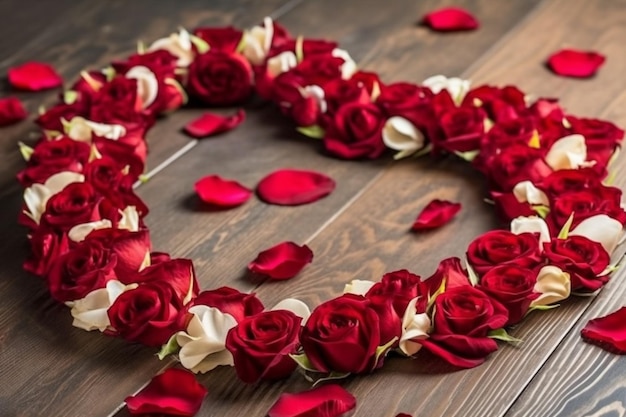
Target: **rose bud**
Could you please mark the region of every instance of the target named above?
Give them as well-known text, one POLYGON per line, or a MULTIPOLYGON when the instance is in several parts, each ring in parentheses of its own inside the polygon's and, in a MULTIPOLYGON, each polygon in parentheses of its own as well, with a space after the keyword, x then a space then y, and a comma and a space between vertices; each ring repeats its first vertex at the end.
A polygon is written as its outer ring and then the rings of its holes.
POLYGON ((217 308, 224 313, 232 315, 238 323, 246 317, 258 314, 264 310, 264 306, 254 293, 250 294, 241 292, 233 288, 227 287, 221 287, 217 289, 202 291, 189 305, 204 305, 217 308))
POLYGON ((482 276, 488 271, 497 265, 512 264, 527 268, 532 268, 540 263, 540 249, 537 237, 530 233, 515 234, 511 232, 503 230, 495 230, 486 233, 480 236, 470 243, 466 255, 469 263, 478 275, 482 276))

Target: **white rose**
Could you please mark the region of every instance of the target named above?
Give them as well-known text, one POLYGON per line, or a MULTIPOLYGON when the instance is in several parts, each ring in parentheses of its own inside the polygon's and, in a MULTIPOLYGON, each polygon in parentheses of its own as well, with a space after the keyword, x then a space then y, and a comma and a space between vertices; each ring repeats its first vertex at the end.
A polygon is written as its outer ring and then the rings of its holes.
POLYGON ((518 201, 518 202, 522 203, 527 202, 532 205, 542 205, 549 206, 549 201, 547 195, 542 191, 535 186, 532 182, 527 180, 528 181, 523 181, 515 185, 513 189, 513 193, 518 201))
POLYGON ((110 326, 110 323, 107 311, 114 302, 123 292, 137 288, 137 284, 126 285, 116 280, 112 280, 107 283, 105 288, 95 290, 89 293, 83 298, 70 303, 72 307, 71 313, 74 318, 73 326, 89 331, 98 329, 102 332, 110 326))
POLYGON ((142 109, 146 109, 155 101, 158 94, 158 81, 156 75, 148 68, 144 66, 134 66, 125 75, 126 78, 137 80, 137 93, 141 100, 142 105, 142 109))
POLYGON ((355 62, 351 57, 348 52, 342 49, 336 48, 330 53, 334 57, 343 58, 344 62, 341 67, 342 78, 347 80, 351 78, 353 74, 357 71, 357 66, 355 62))
POLYGON ((402 325, 402 334, 399 343, 399 347, 404 354, 411 356, 415 354, 421 349, 422 345, 415 340, 422 340, 427 338, 431 328, 431 322, 428 314, 424 313, 417 314, 416 306, 419 296, 410 301, 404 314, 402 325))
POLYGON ((569 234, 570 236, 575 235, 587 237, 589 239, 600 243, 609 254, 612 254, 622 237, 623 233, 623 228, 620 222, 604 214, 600 214, 588 218, 580 222, 569 234))
POLYGON ((302 325, 305 325, 311 313, 310 310, 306 304, 300 300, 292 298, 288 298, 281 301, 277 304, 271 309, 272 311, 277 310, 285 310, 289 311, 293 313, 297 316, 302 318, 302 325))
POLYGON ((539 238, 540 248, 543 248, 543 244, 551 241, 550 233, 545 220, 537 216, 533 216, 527 217, 521 216, 512 220, 510 229, 512 233, 516 234, 527 233, 538 233, 540 237, 539 238))
POLYGON ((242 53, 252 65, 262 65, 271 47, 274 34, 274 25, 272 20, 269 16, 264 18, 263 26, 255 26, 244 33, 244 45, 242 53))
POLYGON ((394 158, 397 159, 408 156, 422 149, 425 143, 425 138, 421 131, 410 121, 400 116, 395 116, 388 119, 383 127, 382 134, 383 141, 388 148, 395 150, 400 151, 394 158))
POLYGON ((268 59, 267 64, 267 71, 270 77, 275 77, 297 66, 297 58, 294 52, 290 51, 286 51, 272 57, 268 59))
POLYGON ((225 347, 226 336, 229 330, 237 325, 235 318, 230 314, 222 313, 219 309, 202 305, 195 305, 188 310, 193 315, 186 330, 176 333, 176 341, 181 348, 179 352, 179 358, 182 365, 186 368, 196 373, 205 373, 221 365, 234 365, 232 354, 225 347))
POLYGON ((583 136, 579 134, 574 134, 558 139, 551 147, 547 153, 545 158, 546 162, 553 170, 576 169, 583 167, 593 166, 594 162, 590 162, 586 161, 587 155, 587 150, 585 140, 583 136))
POLYGON ((470 81, 455 77, 449 78, 442 75, 436 75, 426 79, 422 83, 422 85, 428 87, 435 95, 445 89, 449 92, 456 104, 460 104, 463 100, 465 96, 470 89, 470 81))
POLYGON ((549 305, 563 300, 569 297, 571 290, 571 286, 570 275, 555 266, 549 265, 541 268, 537 277, 537 281, 534 287, 534 291, 541 294, 539 297, 531 302, 531 307, 536 306, 549 305))

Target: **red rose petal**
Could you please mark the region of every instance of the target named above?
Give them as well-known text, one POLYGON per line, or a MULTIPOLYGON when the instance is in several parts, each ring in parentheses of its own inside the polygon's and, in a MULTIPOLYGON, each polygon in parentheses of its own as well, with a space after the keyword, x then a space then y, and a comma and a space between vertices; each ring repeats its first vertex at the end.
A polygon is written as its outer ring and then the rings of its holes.
POLYGON ((412 231, 417 231, 428 230, 440 227, 448 222, 461 210, 461 203, 453 203, 448 201, 435 199, 428 204, 420 213, 416 219, 412 227, 412 231))
POLYGON ((479 28, 479 23, 474 16, 464 9, 456 7, 448 7, 444 8, 438 9, 425 15, 422 20, 423 24, 431 28, 432 30, 446 32, 455 31, 473 30, 479 28))
POLYGON ((251 190, 233 180, 224 179, 217 175, 209 175, 197 181, 194 186, 196 192, 200 199, 206 203, 221 207, 236 207, 246 202, 252 194, 251 190))
POLYGON ((549 56, 547 63, 551 70, 558 75, 579 78, 587 78, 593 76, 605 60, 605 56, 593 51, 583 51, 571 49, 563 49, 549 56))
POLYGON ((240 108, 236 114, 229 116, 224 116, 208 112, 184 126, 184 130, 188 135, 199 139, 225 132, 233 129, 245 120, 245 111, 240 108))
POLYGON ((287 393, 282 394, 268 412, 268 417, 337 417, 353 409, 356 405, 356 398, 342 387, 335 384, 331 384, 318 387, 311 390, 293 394, 287 393))
POLYGON ((258 254, 257 258, 248 265, 248 269, 253 272, 269 276, 270 278, 281 280, 292 278, 302 270, 306 264, 311 263, 313 258, 313 253, 307 245, 299 246, 293 242, 283 242, 258 254))
POLYGON ((20 66, 8 69, 8 79, 11 86, 17 89, 31 91, 36 91, 54 88, 62 85, 63 81, 53 67, 48 64, 39 62, 28 62, 20 66))
POLYGON ((8 97, 0 99, 0 126, 6 126, 20 121, 26 118, 27 114, 21 102, 18 98, 14 97, 8 97))
POLYGON ((311 171, 288 169, 273 172, 261 180, 257 186, 257 192, 260 198, 267 203, 271 204, 292 206, 310 203, 318 200, 330 194, 334 189, 336 184, 333 179, 321 173, 311 171))
POLYGON ((626 354, 626 306, 606 316, 590 320, 581 331, 581 336, 585 342, 597 345, 610 352, 623 355, 626 354))
POLYGON ((183 416, 193 416, 199 411, 202 402, 207 393, 207 389, 196 381, 194 374, 186 370, 170 368, 161 374, 154 377, 149 384, 138 393, 125 399, 128 409, 132 415, 138 415, 150 413, 160 413, 168 415, 183 416))

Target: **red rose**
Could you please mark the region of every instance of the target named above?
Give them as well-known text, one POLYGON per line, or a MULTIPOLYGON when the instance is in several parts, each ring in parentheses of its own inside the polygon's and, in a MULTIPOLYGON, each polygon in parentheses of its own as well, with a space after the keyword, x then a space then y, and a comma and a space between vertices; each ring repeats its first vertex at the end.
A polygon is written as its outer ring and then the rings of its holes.
POLYGON ((345 61, 343 58, 333 56, 332 54, 313 54, 315 55, 305 56, 304 58, 296 67, 291 70, 297 74, 305 80, 305 85, 317 85, 324 88, 326 83, 342 77, 342 66, 345 61))
POLYGON ((529 180, 534 183, 537 183, 554 171, 543 161, 544 153, 541 149, 535 149, 523 144, 514 144, 501 151, 501 153, 492 155, 476 167, 486 174, 493 190, 506 192, 510 191, 521 181, 529 180))
POLYGON ((34 151, 29 160, 26 168, 17 174, 17 178, 23 187, 28 187, 35 183, 44 183, 51 176, 59 172, 68 171, 80 173, 87 162, 90 154, 90 147, 85 143, 75 141, 66 137, 62 137, 56 140, 42 140, 35 146, 34 151))
POLYGON ((461 107, 457 108, 449 109, 438 115, 438 128, 431 132, 431 140, 435 149, 444 149, 450 152, 465 152, 479 149, 481 140, 485 132, 485 127, 484 123, 486 116, 483 110, 477 107, 461 107))
POLYGON ((505 221, 509 222, 513 219, 522 216, 526 217, 538 215, 537 213, 528 202, 520 202, 514 194, 513 192, 502 193, 493 190, 490 194, 495 206, 495 210, 498 216, 505 221))
POLYGON ((380 345, 379 318, 369 301, 362 297, 348 294, 339 297, 319 305, 312 313, 302 330, 300 338, 304 352, 315 368, 322 372, 328 372, 359 373, 371 371, 376 367, 376 349, 380 345))
POLYGON ((605 214, 619 221, 623 224, 626 222, 626 214, 621 207, 621 198, 622 194, 621 190, 615 187, 608 187, 600 184, 597 188, 574 192, 563 193, 551 200, 551 209, 547 221, 553 233, 558 234, 573 212, 574 216, 572 227, 573 229, 582 221, 597 214, 605 214))
POLYGON ((483 276, 491 269, 499 265, 514 265, 526 268, 532 268, 538 265, 541 260, 539 242, 537 237, 530 233, 515 234, 511 232, 503 230, 495 230, 484 233, 469 244, 466 255, 469 263, 478 275, 483 276))
POLYGON ((116 299, 107 312, 114 334, 129 341, 138 342, 148 346, 158 346, 167 342, 170 336, 184 327, 184 315, 178 315, 183 306, 183 296, 166 279, 144 282, 135 289, 124 292, 116 299))
MULTIPOLYGON (((302 42, 302 49, 304 58, 308 58, 314 55, 328 55, 339 45, 335 42, 322 39, 304 39, 302 42)), ((287 51, 295 52, 298 40, 294 39, 286 39, 278 45, 274 45, 274 46, 267 57, 272 57, 287 51)))
POLYGON ((436 271, 422 283, 426 286, 428 297, 432 296, 440 290, 443 284, 444 289, 453 288, 453 287, 470 285, 469 277, 468 277, 467 272, 462 266, 459 257, 451 257, 440 261, 436 271))
POLYGON ((573 192, 594 189, 602 186, 601 179, 596 172, 588 168, 578 169, 561 170, 555 171, 546 177, 540 182, 535 185, 546 193, 548 197, 557 197, 562 194, 569 192, 573 192))
POLYGON ((149 254, 151 247, 148 230, 142 230, 135 232, 122 229, 104 229, 94 230, 86 237, 85 242, 96 242, 109 250, 115 255, 117 262, 113 267, 118 280, 128 284, 134 282, 135 276, 144 265, 149 254))
POLYGON ((379 157, 385 150, 381 132, 385 121, 384 113, 373 103, 362 104, 357 102, 351 102, 340 107, 329 126, 327 126, 324 144, 327 151, 336 156, 347 159, 365 158, 374 159, 379 157))
POLYGON ((557 266, 570 275, 572 291, 587 291, 592 292, 597 290, 603 286, 609 279, 609 274, 599 276, 610 263, 610 257, 601 244, 582 236, 570 236, 566 239, 554 239, 550 242, 544 244, 544 255, 549 264, 557 266))
POLYGON ((247 60, 241 55, 212 49, 207 52, 196 57, 190 66, 187 83, 188 92, 193 96, 208 105, 221 106, 240 104, 249 98, 252 92, 252 69, 247 60))
POLYGON ((53 298, 60 302, 73 301, 83 298, 91 291, 105 287, 107 282, 116 278, 114 270, 117 262, 117 256, 109 248, 104 246, 100 241, 86 240, 79 243, 67 253, 61 256, 54 261, 47 276, 49 289, 53 298))
POLYGON ((572 116, 567 116, 567 120, 571 125, 571 131, 575 134, 581 134, 585 137, 585 141, 587 149, 587 160, 592 160, 605 167, 608 163, 624 137, 624 131, 616 126, 612 123, 607 121, 596 119, 577 118, 572 116))
POLYGON ((421 130, 426 131, 432 127, 435 118, 430 104, 433 94, 430 89, 415 84, 404 82, 400 82, 382 86, 380 94, 376 101, 388 117, 399 116, 405 118, 410 121, 421 130))
POLYGON ((522 320, 528 309, 532 301, 540 295, 533 292, 534 286, 536 282, 537 272, 530 269, 514 265, 497 266, 489 271, 481 278, 477 288, 502 304, 508 311, 509 318, 505 326, 516 324, 522 320))
POLYGON ((23 266, 26 271, 39 276, 46 276, 49 270, 50 266, 57 258, 65 253, 69 250, 69 239, 66 233, 56 233, 50 230, 36 229, 31 235, 29 240, 30 246, 30 254, 29 258, 25 260, 23 266))
POLYGON ((61 231, 68 231, 74 226, 80 224, 98 220, 102 218, 99 211, 99 203, 101 199, 92 186, 88 183, 72 183, 68 185, 60 192, 51 197, 47 202, 45 211, 42 215, 40 225, 46 227, 61 231))
POLYGON ((166 282, 176 293, 178 297, 182 300, 190 296, 192 299, 198 295, 199 289, 192 261, 190 259, 176 258, 148 266, 137 274, 117 279, 126 284, 135 283, 145 284, 157 282, 166 282))
POLYGON ((212 27, 203 27, 197 28, 193 31, 193 35, 197 36, 208 43, 210 49, 222 51, 228 53, 234 53, 243 36, 243 32, 230 26, 228 27, 220 27, 216 28, 212 27))
POLYGON ((523 145, 527 145, 535 132, 535 126, 532 118, 519 118, 511 120, 496 123, 483 137, 480 144, 480 154, 474 162, 475 165, 487 159, 491 156, 501 153, 513 144, 523 145))
POLYGON ((409 303, 414 298, 419 297, 418 302, 416 306, 418 313, 424 312, 426 307, 428 296, 426 287, 422 282, 420 277, 406 270, 400 270, 385 274, 382 278, 380 282, 376 283, 364 296, 370 300, 379 297, 389 299, 392 301, 393 308, 398 316, 402 318, 409 303))
POLYGON ((469 368, 477 366, 483 363, 487 355, 497 350, 497 343, 488 336, 489 331, 501 328, 507 323, 508 319, 507 309, 499 303, 474 287, 468 285, 450 288, 436 298, 433 319, 434 332, 426 339, 418 341, 429 351, 455 366, 463 368, 469 368))
POLYGON ((122 141, 117 141, 99 137, 95 137, 93 142, 98 150, 102 155, 106 155, 116 160, 120 164, 124 166, 128 166, 129 175, 133 178, 138 178, 144 171, 145 162, 147 157, 147 147, 144 141, 139 142, 136 146, 127 144, 122 141))
POLYGON ((516 119, 523 115, 526 111, 525 94, 514 86, 507 86, 502 88, 484 85, 471 90, 467 93, 463 100, 462 107, 474 107, 478 104, 487 114, 490 119, 495 122, 508 121, 516 119))
POLYGON ((86 116, 89 112, 89 100, 77 100, 71 104, 59 103, 49 108, 35 119, 35 123, 41 128, 45 130, 60 132, 64 131, 62 120, 70 120, 77 116, 86 116))
POLYGON ((138 93, 138 84, 137 80, 118 75, 109 82, 104 84, 94 95, 87 119, 100 123, 109 124, 120 124, 126 126, 139 126, 147 128, 154 123, 154 117, 142 111, 143 104, 141 98, 138 93))
POLYGON ((366 103, 370 102, 370 95, 364 85, 354 79, 346 80, 339 78, 337 78, 328 82, 324 85, 324 99, 327 105, 327 113, 331 115, 335 114, 338 109, 344 104, 350 102, 355 102, 366 103))
POLYGON ((241 322, 246 317, 255 315, 260 313, 265 309, 262 303, 253 292, 252 294, 243 293, 233 288, 227 287, 221 287, 216 289, 203 291, 189 305, 204 305, 218 309, 223 313, 227 313, 234 317, 237 322, 241 322))
POLYGON ((273 380, 285 378, 293 372, 297 365, 289 355, 296 353, 299 343, 298 338, 302 318, 289 311, 283 310, 278 310, 259 313, 245 318, 229 331, 225 342, 226 348, 232 353, 236 372, 239 378, 246 383, 253 383, 259 380, 273 380))

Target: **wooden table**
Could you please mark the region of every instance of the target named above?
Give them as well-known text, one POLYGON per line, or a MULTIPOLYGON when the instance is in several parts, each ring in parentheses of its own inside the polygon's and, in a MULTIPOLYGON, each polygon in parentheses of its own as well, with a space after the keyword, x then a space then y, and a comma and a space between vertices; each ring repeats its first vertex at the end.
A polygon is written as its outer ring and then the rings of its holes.
MULTIPOLYGON (((203 289, 227 285, 256 293, 269 306, 288 295, 299 298, 314 306, 339 294, 346 283, 355 278, 377 280, 386 271, 407 268, 428 277, 442 257, 462 256, 468 243, 480 233, 499 226, 490 207, 483 203, 485 188, 479 175, 457 160, 345 162, 323 156, 316 142, 301 138, 271 107, 251 104, 246 123, 228 134, 197 143, 180 133, 180 128, 203 110, 183 110, 160 121, 149 135, 148 182, 137 189, 152 211, 147 219, 155 249, 193 259, 203 289), (327 173, 338 182, 336 193, 314 204, 293 208, 270 206, 254 200, 237 209, 219 212, 204 211, 193 194, 193 181, 214 172, 252 187, 262 176, 279 167, 307 168, 327 173), (315 252, 315 261, 293 280, 277 283, 249 280, 244 269, 260 250, 284 239, 308 244, 315 252), (465 207, 453 223, 431 233, 416 235, 407 231, 418 211, 434 197, 459 201, 465 207)), ((472 79, 474 83, 513 84, 537 96, 559 97, 570 113, 605 118, 626 127, 626 1, 546 0, 457 0, 454 4, 468 8, 479 18, 482 28, 472 33, 436 34, 414 24, 426 12, 450 1, 417 0, 187 0, 183 2, 159 0, 88 2, 61 0, 55 2, 0 0, 0 74, 9 67, 33 59, 50 62, 70 81, 85 67, 100 68, 115 58, 131 54, 137 40, 150 41, 176 30, 179 26, 218 25, 251 26, 269 14, 294 33, 338 40, 364 68, 378 71, 384 79, 418 82, 438 72, 472 79), (548 54, 564 46, 598 50, 609 58, 599 74, 591 80, 559 79, 542 65, 548 54)), ((556 310, 533 315, 512 333, 525 341, 521 348, 503 346, 482 367, 455 372, 438 360, 425 354, 417 360, 390 359, 384 368, 371 375, 350 378, 342 384, 357 397, 356 416, 391 417, 402 411, 417 416, 626 416, 626 361, 580 340, 579 331, 588 319, 620 308, 626 295, 626 273, 621 269, 597 298, 573 299, 556 310)), ((23 167, 17 148, 18 140, 33 142, 34 125, 28 121, 2 130, 1 205, 0 353, 0 416, 128 416, 122 400, 142 387, 155 374, 173 363, 156 359, 154 350, 73 328, 68 310, 51 300, 42 282, 20 269, 27 252, 25 232, 15 221, 21 206, 21 190, 13 176, 23 167)), ((297 374, 285 382, 245 385, 237 381, 233 369, 222 368, 199 378, 209 389, 200 416, 263 416, 281 392, 307 390, 308 384, 297 374)), ((33 115, 38 107, 54 102, 56 91, 34 94, 18 94, 33 115)), ((618 186, 626 188, 623 156, 616 165, 618 186)))

